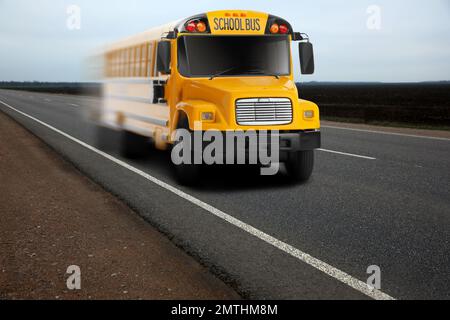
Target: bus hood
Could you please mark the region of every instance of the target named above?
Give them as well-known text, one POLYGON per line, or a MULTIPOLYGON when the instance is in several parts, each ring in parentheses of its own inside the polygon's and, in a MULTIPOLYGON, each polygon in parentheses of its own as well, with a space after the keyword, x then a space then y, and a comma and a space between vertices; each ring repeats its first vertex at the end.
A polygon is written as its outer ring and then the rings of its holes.
MULTIPOLYGON (((203 123, 205 130, 210 129, 215 129, 223 131, 227 130, 248 128, 262 130, 300 130, 320 127, 319 118, 319 111, 317 105, 311 102, 299 99, 297 88, 292 78, 288 77, 281 77, 278 79, 274 77, 225 77, 209 80, 208 78, 202 79, 187 79, 182 86, 182 92, 179 106, 185 108, 189 106, 189 114, 194 116, 194 119, 199 119, 200 112, 211 111, 215 111, 215 121, 210 123, 207 122, 203 123), (287 98, 291 100, 293 108, 293 120, 290 124, 248 126, 238 124, 236 120, 236 100, 246 98, 287 98), (303 110, 312 110, 315 115, 313 119, 309 120, 305 120, 302 115, 303 110)), ((193 121, 191 124, 193 129, 193 121)))
POLYGON ((183 88, 182 100, 204 100, 226 108, 228 106, 234 105, 234 100, 242 98, 265 97, 285 97, 295 101, 298 97, 297 89, 294 81, 287 77, 281 77, 278 79, 274 77, 223 77, 211 79, 199 79, 187 82, 183 88))

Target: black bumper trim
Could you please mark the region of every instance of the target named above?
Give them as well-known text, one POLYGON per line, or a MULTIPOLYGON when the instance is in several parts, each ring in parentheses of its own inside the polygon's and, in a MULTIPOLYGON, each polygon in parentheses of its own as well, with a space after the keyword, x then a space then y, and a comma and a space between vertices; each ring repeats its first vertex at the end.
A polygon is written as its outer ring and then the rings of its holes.
POLYGON ((305 131, 301 131, 294 133, 285 133, 279 132, 280 142, 280 151, 294 152, 295 151, 303 151, 316 149, 321 147, 321 131, 313 131, 309 132, 305 131))

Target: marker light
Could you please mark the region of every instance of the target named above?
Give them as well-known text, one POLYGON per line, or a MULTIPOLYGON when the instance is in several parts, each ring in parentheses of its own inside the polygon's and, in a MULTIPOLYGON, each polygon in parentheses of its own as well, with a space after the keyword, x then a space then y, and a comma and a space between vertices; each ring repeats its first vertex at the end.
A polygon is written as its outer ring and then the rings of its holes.
POLYGON ((287 26, 288 25, 282 24, 279 27, 279 33, 283 34, 287 34, 289 31, 289 30, 287 26))
POLYGON ((201 120, 204 121, 214 121, 214 113, 212 112, 202 112, 201 115, 201 120))
POLYGON ((189 32, 194 32, 196 30, 196 26, 197 27, 195 22, 189 22, 186 27, 186 30, 189 32))
POLYGON ((313 118, 314 116, 314 111, 312 110, 308 110, 304 111, 304 118, 309 119, 313 118))
POLYGON ((273 34, 275 34, 279 32, 279 25, 275 23, 270 27, 270 32, 273 34))
POLYGON ((206 31, 206 25, 205 23, 200 21, 200 23, 199 21, 196 25, 196 29, 197 31, 202 33, 206 31))

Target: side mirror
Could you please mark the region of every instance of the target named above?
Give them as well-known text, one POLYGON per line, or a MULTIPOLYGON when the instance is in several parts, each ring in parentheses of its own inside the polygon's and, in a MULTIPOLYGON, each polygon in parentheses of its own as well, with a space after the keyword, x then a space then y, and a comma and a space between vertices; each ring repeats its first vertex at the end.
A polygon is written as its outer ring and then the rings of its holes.
POLYGON ((161 41, 158 43, 157 52, 157 72, 159 72, 163 74, 170 74, 171 51, 171 43, 168 41, 161 41))
POLYGON ((312 43, 308 42, 300 42, 299 45, 299 55, 300 59, 301 73, 304 74, 309 75, 314 73, 315 66, 314 65, 314 58, 313 47, 312 43))

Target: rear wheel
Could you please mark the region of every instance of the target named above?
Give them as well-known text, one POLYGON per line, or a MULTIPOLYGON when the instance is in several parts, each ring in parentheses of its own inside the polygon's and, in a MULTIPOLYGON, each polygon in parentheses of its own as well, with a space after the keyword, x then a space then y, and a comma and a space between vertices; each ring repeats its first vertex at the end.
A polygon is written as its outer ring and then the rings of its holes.
POLYGON ((114 144, 115 140, 114 140, 117 134, 115 130, 100 125, 96 125, 95 128, 95 146, 100 149, 106 151, 115 149, 114 148, 114 144))
POLYGON ((149 147, 148 142, 149 138, 127 131, 122 131, 122 135, 120 145, 120 152, 122 156, 129 158, 138 158, 143 156, 149 147))
POLYGON ((293 152, 289 154, 289 159, 285 163, 288 175, 291 180, 297 182, 304 182, 308 181, 312 173, 314 165, 314 150, 307 150, 305 151, 301 151, 293 152))

